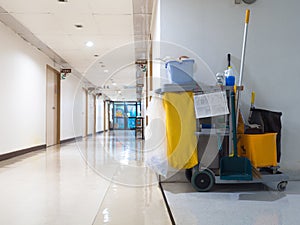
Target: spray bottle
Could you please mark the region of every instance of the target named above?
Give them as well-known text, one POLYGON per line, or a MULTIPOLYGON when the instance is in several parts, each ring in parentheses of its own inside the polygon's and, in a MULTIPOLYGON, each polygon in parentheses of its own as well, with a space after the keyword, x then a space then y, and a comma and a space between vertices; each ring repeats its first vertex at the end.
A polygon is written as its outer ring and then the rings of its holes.
POLYGON ((232 67, 230 63, 231 63, 231 55, 229 54, 227 55, 228 65, 227 70, 225 72, 225 82, 226 86, 234 86, 235 84, 235 78, 234 73, 232 67))

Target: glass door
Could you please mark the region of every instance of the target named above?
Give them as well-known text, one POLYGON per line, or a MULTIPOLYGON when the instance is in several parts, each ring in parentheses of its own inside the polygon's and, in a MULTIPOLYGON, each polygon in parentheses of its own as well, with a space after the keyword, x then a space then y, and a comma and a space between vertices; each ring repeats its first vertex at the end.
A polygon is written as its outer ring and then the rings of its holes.
POLYGON ((113 129, 125 129, 125 106, 123 102, 114 102, 113 113, 113 129))
POLYGON ((136 102, 132 103, 126 103, 125 106, 126 104, 127 118, 127 129, 134 129, 136 128, 136 124, 135 123, 137 122, 135 122, 137 114, 137 106, 136 102))
POLYGON ((132 130, 136 128, 136 117, 141 115, 141 106, 140 102, 112 102, 113 107, 112 111, 113 129, 117 129, 132 130))

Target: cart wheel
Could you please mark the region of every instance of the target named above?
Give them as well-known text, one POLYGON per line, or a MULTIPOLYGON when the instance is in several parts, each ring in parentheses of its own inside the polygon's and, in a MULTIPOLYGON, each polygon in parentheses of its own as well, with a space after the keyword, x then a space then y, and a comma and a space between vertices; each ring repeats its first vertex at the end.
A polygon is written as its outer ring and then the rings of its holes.
POLYGON ((281 192, 286 190, 286 187, 288 183, 287 181, 284 181, 280 182, 277 186, 277 190, 281 192))
POLYGON ((214 175, 211 171, 207 170, 203 170, 201 171, 196 171, 193 173, 191 181, 192 185, 197 191, 202 192, 209 191, 213 186, 215 182, 214 175))
POLYGON ((192 168, 190 169, 186 169, 185 172, 185 176, 188 181, 191 182, 192 176, 192 168))

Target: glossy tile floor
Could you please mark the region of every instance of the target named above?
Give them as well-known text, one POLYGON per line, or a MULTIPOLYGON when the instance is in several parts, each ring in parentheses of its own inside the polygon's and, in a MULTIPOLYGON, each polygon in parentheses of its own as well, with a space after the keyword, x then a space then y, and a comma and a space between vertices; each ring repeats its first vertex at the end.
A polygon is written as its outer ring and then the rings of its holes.
MULTIPOLYGON (((136 225, 168 225, 172 224, 157 182, 157 176, 145 166, 145 159, 148 153, 144 149, 144 141, 136 140, 132 131, 119 131, 117 132, 108 132, 71 143, 51 147, 44 151, 40 151, 0 162, 0 225, 121 225, 125 224, 136 225)), ((300 220, 300 182, 294 181, 289 183, 285 192, 272 191, 262 184, 246 185, 216 185, 212 191, 207 193, 195 192, 190 183, 185 182, 185 178, 181 171, 169 179, 178 182, 162 183, 173 216, 177 225, 298 225, 300 220)))
POLYGON ((157 183, 157 176, 144 165, 143 141, 134 139, 134 133, 121 131, 115 133, 109 132, 72 143, 51 147, 44 151, 40 151, 0 162, 0 225, 90 225, 115 224, 146 225, 150 224, 167 225, 171 224, 162 195, 157 183))
POLYGON ((177 225, 266 225, 296 225, 300 224, 300 181, 290 181, 285 192, 280 192, 270 189, 262 184, 224 185, 217 185, 209 192, 205 193, 195 192, 190 183, 164 183, 163 187, 175 221, 177 225))

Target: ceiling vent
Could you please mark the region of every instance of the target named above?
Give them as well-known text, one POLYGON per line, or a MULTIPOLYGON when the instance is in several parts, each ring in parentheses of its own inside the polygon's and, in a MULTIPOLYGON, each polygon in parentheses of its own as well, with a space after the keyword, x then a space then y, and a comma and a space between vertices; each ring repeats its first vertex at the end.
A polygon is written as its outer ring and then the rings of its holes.
POLYGON ((239 4, 243 1, 244 3, 251 4, 255 2, 256 0, 235 0, 235 4, 239 4))

